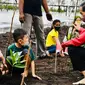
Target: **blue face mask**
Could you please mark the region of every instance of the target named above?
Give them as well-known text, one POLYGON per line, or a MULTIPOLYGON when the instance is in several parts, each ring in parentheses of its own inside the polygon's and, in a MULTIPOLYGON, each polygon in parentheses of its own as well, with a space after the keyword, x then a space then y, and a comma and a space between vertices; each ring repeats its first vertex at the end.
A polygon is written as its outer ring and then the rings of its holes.
POLYGON ((60 27, 61 26, 54 26, 55 30, 58 31, 59 31, 60 27))

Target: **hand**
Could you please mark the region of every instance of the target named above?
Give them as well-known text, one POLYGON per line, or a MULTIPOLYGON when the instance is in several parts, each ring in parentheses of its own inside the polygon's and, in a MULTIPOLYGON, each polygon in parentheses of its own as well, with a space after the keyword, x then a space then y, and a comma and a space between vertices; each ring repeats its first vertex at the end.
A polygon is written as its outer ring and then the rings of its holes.
POLYGON ((61 57, 64 57, 65 56, 63 52, 63 48, 62 48, 59 54, 60 54, 61 57))
POLYGON ((4 58, 2 61, 4 66, 7 68, 6 62, 4 58))
POLYGON ((52 15, 49 13, 46 14, 47 20, 51 21, 52 19, 52 15))
POLYGON ((65 52, 65 48, 66 46, 63 42, 62 45, 61 43, 63 52, 65 52))
POLYGON ((63 57, 65 56, 64 53, 60 53, 60 56, 63 57))
POLYGON ((19 15, 19 19, 20 23, 24 23, 25 19, 25 17, 23 13, 19 15))
POLYGON ((3 64, 7 67, 5 59, 1 51, 0 52, 0 59, 1 59, 3 64))
POLYGON ((73 24, 74 28, 79 31, 80 29, 80 25, 78 23, 74 23, 76 24, 73 24))
POLYGON ((42 80, 39 76, 35 75, 32 75, 33 78, 40 80, 42 80))

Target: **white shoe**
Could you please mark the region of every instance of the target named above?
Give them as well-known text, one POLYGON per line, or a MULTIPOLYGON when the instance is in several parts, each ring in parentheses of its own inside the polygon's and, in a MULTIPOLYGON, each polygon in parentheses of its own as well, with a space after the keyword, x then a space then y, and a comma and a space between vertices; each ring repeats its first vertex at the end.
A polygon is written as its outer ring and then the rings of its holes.
POLYGON ((62 52, 66 55, 69 55, 68 52, 62 52))
POLYGON ((85 78, 84 78, 79 81, 72 84, 74 85, 83 84, 85 85, 85 78))

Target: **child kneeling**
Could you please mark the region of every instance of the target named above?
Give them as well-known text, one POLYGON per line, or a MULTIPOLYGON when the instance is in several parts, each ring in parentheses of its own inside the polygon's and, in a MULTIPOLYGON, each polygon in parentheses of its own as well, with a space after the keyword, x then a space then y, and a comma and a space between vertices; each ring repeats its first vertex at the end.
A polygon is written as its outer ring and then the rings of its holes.
POLYGON ((64 55, 62 51, 62 48, 59 40, 59 36, 58 32, 60 29, 60 20, 57 19, 53 21, 52 25, 51 30, 48 34, 46 40, 46 45, 47 51, 46 52, 48 56, 52 56, 50 55, 57 52, 55 51, 57 50, 57 51, 61 56, 65 56, 64 55), (57 48, 57 49, 56 49, 56 48, 57 48))
MULTIPOLYGON (((41 80, 41 78, 35 74, 35 61, 34 63, 35 58, 34 54, 31 48, 28 43, 28 36, 26 31, 22 29, 17 29, 15 30, 14 31, 13 36, 15 43, 12 44, 8 47, 6 55, 8 57, 9 56, 10 58, 11 53, 10 55, 10 50, 14 53, 18 52, 19 55, 24 55, 24 58, 22 59, 26 59, 25 56, 27 54, 30 54, 28 56, 28 60, 27 64, 28 64, 26 68, 26 71, 23 72, 23 74, 26 78, 28 74, 29 65, 30 66, 31 64, 32 77, 36 78, 40 80, 41 80), (28 52, 29 49, 29 53, 28 52)), ((24 70, 24 69, 23 68, 23 70, 24 70)))

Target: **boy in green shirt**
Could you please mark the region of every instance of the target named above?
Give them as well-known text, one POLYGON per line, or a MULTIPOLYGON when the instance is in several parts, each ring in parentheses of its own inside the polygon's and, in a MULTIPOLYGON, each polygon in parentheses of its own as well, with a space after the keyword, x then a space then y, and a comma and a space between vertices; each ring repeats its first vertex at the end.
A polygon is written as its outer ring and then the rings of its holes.
MULTIPOLYGON (((36 78, 40 80, 42 79, 38 76, 36 75, 35 74, 35 61, 34 63, 35 58, 34 54, 31 48, 28 43, 28 37, 27 32, 22 29, 18 29, 14 30, 13 36, 15 43, 11 44, 8 48, 7 53, 6 52, 7 57, 11 55, 10 52, 11 49, 13 53, 19 52, 17 53, 20 55, 24 55, 25 58, 25 56, 28 52, 28 48, 29 49, 29 53, 28 58, 30 62, 30 63, 28 61, 28 69, 27 67, 25 72, 23 72, 23 74, 26 78, 28 74, 29 63, 30 65, 31 64, 32 77, 36 78)), ((23 57, 23 59, 24 59, 24 58, 23 57)))

